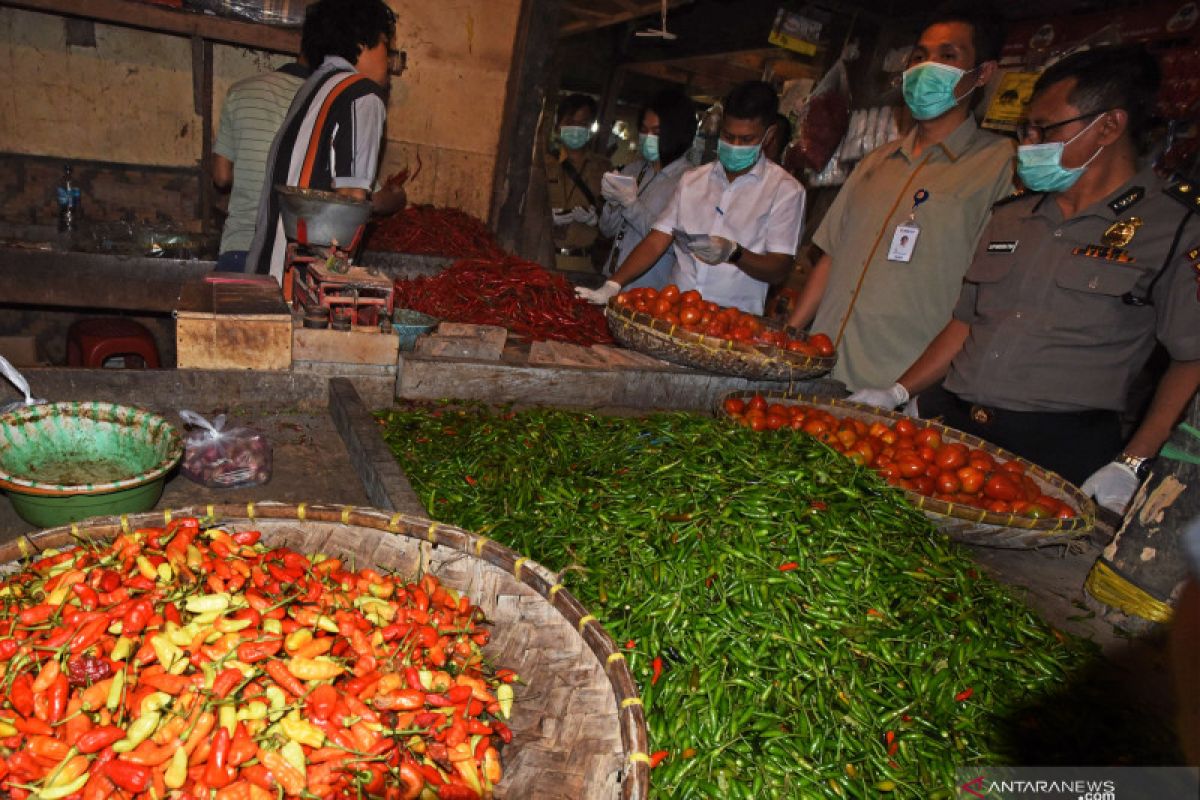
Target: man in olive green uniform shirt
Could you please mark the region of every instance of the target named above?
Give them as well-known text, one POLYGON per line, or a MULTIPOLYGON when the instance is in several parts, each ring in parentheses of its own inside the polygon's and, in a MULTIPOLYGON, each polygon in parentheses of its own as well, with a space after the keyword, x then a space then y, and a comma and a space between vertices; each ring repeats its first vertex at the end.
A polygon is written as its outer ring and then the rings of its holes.
POLYGON ((1195 185, 1166 186, 1151 170, 1137 171, 1135 145, 1157 85, 1157 67, 1145 52, 1127 48, 1102 48, 1074 55, 1048 68, 1036 85, 1018 156, 1018 175, 1035 192, 997 206, 970 267, 952 320, 895 385, 905 395, 924 390, 945 375, 945 383, 918 396, 919 411, 1013 451, 1078 482, 1104 506, 1122 511, 1200 382, 1200 299, 1196 283, 1200 266, 1200 226, 1195 185), (1119 419, 1131 384, 1158 339, 1171 358, 1147 413, 1123 449, 1119 419))
POLYGON ((951 16, 931 23, 923 32, 906 75, 906 99, 918 121, 906 136, 873 151, 855 168, 815 234, 813 241, 823 252, 788 322, 800 328, 812 320, 811 331, 827 333, 836 343, 838 361, 832 375, 853 390, 893 382, 898 370, 916 358, 949 318, 965 271, 993 203, 1012 192, 1012 142, 979 129, 968 107, 973 89, 985 85, 995 71, 1000 38, 988 23, 951 16), (916 232, 896 231, 915 222, 916 232))
POLYGON ((553 236, 557 269, 590 272, 595 270, 591 251, 599 235, 599 210, 602 206, 601 191, 602 176, 612 167, 608 159, 586 149, 592 137, 591 129, 596 117, 596 101, 585 95, 573 94, 563 100, 558 111, 558 138, 560 146, 558 157, 550 157, 546 166, 549 201, 554 223, 553 236))

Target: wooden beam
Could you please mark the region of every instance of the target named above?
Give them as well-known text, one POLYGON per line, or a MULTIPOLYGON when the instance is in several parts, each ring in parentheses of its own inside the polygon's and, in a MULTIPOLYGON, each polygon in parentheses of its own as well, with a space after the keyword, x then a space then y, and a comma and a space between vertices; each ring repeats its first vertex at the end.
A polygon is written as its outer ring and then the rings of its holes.
POLYGON ((299 28, 287 28, 170 9, 133 0, 0 0, 0 5, 41 12, 84 18, 101 22, 190 37, 293 55, 299 52, 300 34, 299 28))
POLYGON ((541 150, 546 143, 539 134, 541 117, 551 82, 550 74, 563 0, 523 0, 515 38, 506 88, 505 104, 494 172, 489 222, 501 245, 512 252, 547 266, 554 264, 548 192, 541 150))
MULTIPOLYGON (((560 38, 565 37, 647 16, 660 14, 661 2, 657 2, 625 3, 620 3, 626 10, 608 15, 602 20, 569 22, 561 26, 559 32, 560 38)), ((692 0, 669 0, 669 9, 692 2, 692 0)))

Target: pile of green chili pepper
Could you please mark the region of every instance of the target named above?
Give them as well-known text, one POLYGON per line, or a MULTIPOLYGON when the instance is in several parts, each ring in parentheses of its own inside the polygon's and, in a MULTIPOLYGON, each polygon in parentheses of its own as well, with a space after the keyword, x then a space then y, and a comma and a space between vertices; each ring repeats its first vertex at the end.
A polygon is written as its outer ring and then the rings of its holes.
MULTIPOLYGON (((808 437, 754 433, 681 413, 634 419, 540 410, 505 414, 446 406, 381 412, 387 440, 433 517, 488 535, 554 570, 622 647, 645 703, 653 752, 652 796, 666 798, 952 797, 956 766, 1029 762, 1022 740, 1076 740, 1086 732, 1056 727, 1037 737, 1039 698, 1053 698, 1095 648, 1052 631, 1004 589, 977 571, 972 562, 879 479, 808 437)), ((1160 747, 1164 739, 1140 735, 1136 747, 1160 747)), ((1050 726, 1071 723, 1045 717, 1050 726)))

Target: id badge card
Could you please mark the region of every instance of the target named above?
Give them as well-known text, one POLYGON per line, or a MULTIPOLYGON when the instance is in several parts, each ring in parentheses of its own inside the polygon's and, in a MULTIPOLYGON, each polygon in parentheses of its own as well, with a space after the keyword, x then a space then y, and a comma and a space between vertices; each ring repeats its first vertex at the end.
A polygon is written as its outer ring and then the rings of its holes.
POLYGON ((909 221, 897 226, 894 232, 891 244, 886 258, 893 262, 906 263, 911 261, 920 232, 919 226, 914 221, 909 221))

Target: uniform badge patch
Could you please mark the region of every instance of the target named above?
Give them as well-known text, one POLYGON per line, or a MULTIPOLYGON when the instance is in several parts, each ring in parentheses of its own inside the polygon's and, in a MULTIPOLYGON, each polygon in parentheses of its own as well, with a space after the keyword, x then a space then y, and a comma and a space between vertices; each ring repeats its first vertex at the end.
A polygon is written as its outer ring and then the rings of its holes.
POLYGON ((1137 216, 1115 222, 1104 232, 1103 239, 1108 246, 1118 248, 1126 247, 1132 240, 1143 223, 1141 219, 1137 216))
POLYGON ((1077 247, 1072 250, 1073 255, 1110 261, 1120 263, 1132 263, 1136 260, 1127 251, 1120 247, 1100 245, 1088 245, 1084 247, 1077 247))
POLYGON ((986 251, 990 253, 1014 253, 1019 243, 1016 239, 1012 241, 999 241, 989 242, 987 246, 986 251))

